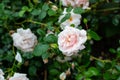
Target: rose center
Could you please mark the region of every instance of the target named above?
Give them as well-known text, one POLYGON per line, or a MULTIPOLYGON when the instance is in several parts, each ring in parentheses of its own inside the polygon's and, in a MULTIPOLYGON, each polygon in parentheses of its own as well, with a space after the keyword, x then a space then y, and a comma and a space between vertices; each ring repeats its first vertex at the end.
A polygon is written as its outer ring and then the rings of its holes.
POLYGON ((67 35, 64 39, 64 40, 63 44, 62 44, 64 48, 69 48, 75 45, 73 44, 76 44, 77 40, 77 35, 73 34, 69 35, 67 35))
POLYGON ((71 16, 69 19, 70 23, 73 19, 71 16))

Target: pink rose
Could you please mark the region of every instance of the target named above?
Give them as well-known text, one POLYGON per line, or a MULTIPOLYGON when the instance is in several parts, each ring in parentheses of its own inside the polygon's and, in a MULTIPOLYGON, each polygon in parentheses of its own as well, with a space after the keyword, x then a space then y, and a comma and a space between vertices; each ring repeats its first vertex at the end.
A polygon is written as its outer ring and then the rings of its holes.
POLYGON ((89 5, 89 1, 87 0, 61 0, 64 7, 65 6, 69 6, 70 5, 74 7, 82 7, 83 9, 87 9, 89 5))
POLYGON ((60 51, 62 51, 64 55, 69 56, 74 55, 72 54, 79 52, 77 51, 81 50, 85 48, 84 43, 85 43, 87 39, 86 32, 85 30, 80 30, 76 28, 70 27, 65 27, 65 28, 62 32, 58 34, 58 43, 60 51))

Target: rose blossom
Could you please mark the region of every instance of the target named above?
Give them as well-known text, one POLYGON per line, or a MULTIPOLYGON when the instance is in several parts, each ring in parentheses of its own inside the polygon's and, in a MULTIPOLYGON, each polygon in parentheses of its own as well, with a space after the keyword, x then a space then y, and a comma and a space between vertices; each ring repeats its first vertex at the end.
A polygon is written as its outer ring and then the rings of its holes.
POLYGON ((69 56, 73 55, 73 54, 78 52, 78 50, 81 50, 85 48, 84 43, 85 43, 87 39, 86 32, 85 30, 80 30, 76 28, 70 27, 65 27, 65 29, 61 32, 58 34, 58 43, 60 51, 62 51, 64 55, 69 56))
POLYGON ((12 36, 14 44, 14 46, 23 51, 24 52, 28 52, 33 51, 34 48, 37 43, 37 37, 32 33, 30 29, 23 30, 23 28, 19 28, 21 29, 17 29, 17 33, 13 33, 12 36))
POLYGON ((9 80, 29 80, 26 76, 26 74, 16 73, 15 72, 14 76, 9 78, 9 80))
POLYGON ((84 9, 90 8, 88 7, 89 5, 89 1, 87 0, 61 0, 61 1, 64 7, 65 6, 69 6, 70 5, 74 7, 82 7, 84 9))
MULTIPOLYGON (((71 14, 69 19, 66 20, 60 24, 60 26, 63 30, 65 26, 71 26, 73 23, 76 28, 80 23, 81 15, 79 14, 74 13, 73 10, 73 8, 70 13, 71 14)), ((68 12, 65 10, 68 8, 65 8, 63 12, 63 16, 62 14, 59 18, 59 21, 57 22, 61 22, 61 21, 65 16, 68 12)))

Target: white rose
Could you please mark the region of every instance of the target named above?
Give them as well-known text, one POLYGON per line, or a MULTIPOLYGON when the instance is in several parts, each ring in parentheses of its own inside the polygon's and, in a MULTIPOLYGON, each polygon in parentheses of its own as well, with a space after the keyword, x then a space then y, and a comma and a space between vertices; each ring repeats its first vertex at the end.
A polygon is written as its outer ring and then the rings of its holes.
POLYGON ((0 80, 4 80, 4 75, 3 77, 4 74, 1 68, 0 70, 0 80))
POLYGON ((87 38, 86 31, 84 30, 80 30, 76 28, 70 27, 65 27, 65 29, 61 32, 58 34, 58 43, 60 51, 62 51, 64 55, 69 56, 74 55, 72 54, 79 52, 77 51, 81 50, 85 48, 84 43, 86 42, 87 38))
POLYGON ((33 51, 34 48, 37 43, 37 37, 32 33, 30 29, 23 30, 23 28, 19 28, 21 29, 17 29, 17 33, 13 33, 12 36, 14 44, 14 46, 23 51, 24 52, 28 52, 33 51))
POLYGON ((89 1, 87 0, 61 0, 61 1, 64 7, 65 6, 69 6, 70 5, 74 7, 83 7, 81 8, 85 9, 89 8, 89 1))
POLYGON ((0 80, 5 80, 3 75, 0 75, 0 80))
POLYGON ((4 74, 1 68, 0 70, 0 75, 4 75, 4 74))
MULTIPOLYGON (((71 26, 72 24, 76 27, 78 27, 79 23, 80 25, 81 19, 81 15, 80 14, 76 14, 73 12, 73 8, 70 13, 71 14, 69 19, 66 20, 60 24, 60 26, 63 30, 65 26, 71 26)), ((61 22, 61 21, 65 16, 68 12, 66 11, 66 7, 63 12, 63 16, 62 14, 59 18, 59 21, 57 22, 61 22)))
POLYGON ((29 80, 26 76, 26 74, 16 73, 15 72, 14 76, 9 78, 9 80, 29 80))

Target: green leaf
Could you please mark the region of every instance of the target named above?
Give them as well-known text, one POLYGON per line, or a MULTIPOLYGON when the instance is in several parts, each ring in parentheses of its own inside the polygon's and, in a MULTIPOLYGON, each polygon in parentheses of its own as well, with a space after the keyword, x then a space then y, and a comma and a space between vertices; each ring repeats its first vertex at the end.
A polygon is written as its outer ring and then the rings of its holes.
POLYGON ((32 76, 37 74, 36 73, 37 70, 35 66, 30 66, 28 70, 29 74, 30 75, 32 76))
POLYGON ((81 80, 85 77, 81 74, 78 74, 75 79, 77 80, 81 80))
POLYGON ((50 53, 46 53, 42 54, 42 59, 47 59, 50 55, 50 53))
POLYGON ((23 6, 21 11, 19 12, 19 16, 22 17, 23 17, 24 13, 28 10, 30 9, 26 6, 23 6))
POLYGON ((29 59, 33 58, 33 54, 31 53, 24 53, 23 56, 24 57, 28 59, 29 59))
POLYGON ((40 56, 47 53, 48 48, 49 50, 49 45, 45 44, 38 44, 35 48, 33 54, 36 56, 40 56))
POLYGON ((0 3, 0 14, 4 9, 5 5, 2 3, 0 3))
POLYGON ((119 80, 120 80, 120 76, 116 79, 119 80))
POLYGON ((27 11, 29 8, 27 6, 23 6, 22 9, 22 11, 27 11))
POLYGON ((84 24, 87 24, 88 21, 85 17, 83 20, 84 24))
POLYGON ((54 76, 59 74, 59 71, 56 69, 51 69, 49 72, 50 74, 54 76))
POLYGON ((119 23, 119 18, 115 16, 112 20, 112 22, 116 27, 119 23))
POLYGON ((102 63, 104 62, 96 61, 96 65, 102 68, 104 68, 104 65, 106 64, 102 63))
POLYGON ((81 7, 77 7, 72 11, 77 14, 81 14, 84 13, 84 9, 80 8, 81 7))
POLYGON ((42 10, 43 10, 47 11, 49 8, 48 4, 46 3, 44 3, 43 7, 42 5, 42 10))
POLYGON ((55 30, 54 29, 53 24, 53 22, 51 21, 45 24, 47 24, 47 29, 51 31, 55 30))
POLYGON ((50 34, 44 38, 44 41, 49 43, 53 43, 57 42, 57 38, 54 34, 50 34))
POLYGON ((109 51, 114 54, 115 52, 116 54, 116 50, 112 48, 110 48, 109 51))
POLYGON ((107 72, 103 74, 104 80, 111 80, 111 74, 108 72, 107 72))
POLYGON ((2 27, 1 29, 0 27, 0 34, 4 32, 2 27))
POLYGON ((20 11, 19 13, 19 17, 23 17, 23 16, 25 12, 26 11, 20 11))
POLYGON ((11 55, 12 51, 11 53, 9 50, 7 54, 3 56, 3 60, 8 60, 6 61, 12 62, 14 59, 14 57, 12 53, 11 55))
POLYGON ((87 78, 84 80, 91 80, 93 79, 87 78))
POLYGON ((95 76, 99 74, 98 68, 97 70, 95 67, 90 67, 88 71, 93 75, 95 76))
POLYGON ((120 66, 119 65, 115 65, 115 67, 119 72, 120 70, 120 66))
POLYGON ((50 16, 54 16, 56 13, 54 10, 50 9, 48 11, 48 15, 50 16))
POLYGON ((36 15, 35 16, 40 14, 41 12, 40 8, 38 11, 38 9, 34 9, 31 13, 32 15, 36 15))
POLYGON ((64 18, 60 21, 61 23, 70 18, 71 14, 69 13, 67 14, 66 14, 64 18))
POLYGON ((36 4, 39 3, 39 0, 34 0, 32 1, 36 4))
POLYGON ((117 50, 117 52, 120 52, 120 47, 118 47, 117 50))
POLYGON ((112 64, 110 63, 106 63, 104 69, 106 70, 110 70, 108 69, 112 68, 112 64))
POLYGON ((100 40, 101 39, 99 35, 95 32, 90 30, 88 30, 88 35, 95 40, 100 40))
POLYGON ((87 70, 89 71, 87 71, 83 74, 87 77, 97 76, 99 73, 99 72, 95 67, 91 67, 87 70))
POLYGON ((84 66, 89 66, 90 62, 90 54, 83 54, 81 58, 82 60, 81 61, 84 66))
POLYGON ((45 18, 46 16, 46 11, 42 10, 39 16, 39 17, 41 20, 45 18))
POLYGON ((41 36, 45 36, 45 34, 46 34, 44 30, 40 29, 37 29, 37 33, 41 36))
POLYGON ((66 10, 67 12, 71 12, 71 11, 73 8, 72 7, 68 7, 66 10))

